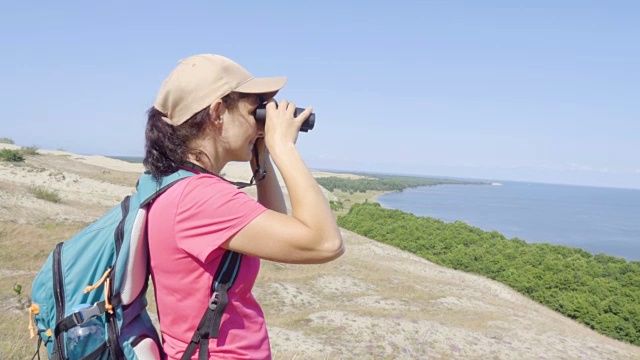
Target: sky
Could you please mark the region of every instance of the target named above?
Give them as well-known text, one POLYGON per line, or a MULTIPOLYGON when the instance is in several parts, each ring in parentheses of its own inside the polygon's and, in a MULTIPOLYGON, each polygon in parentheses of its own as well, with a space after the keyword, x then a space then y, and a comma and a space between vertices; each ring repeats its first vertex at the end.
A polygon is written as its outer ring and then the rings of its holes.
POLYGON ((49 2, 7 1, 0 3, 0 97, 4 114, 0 119, 0 137, 12 138, 17 145, 65 150, 86 155, 143 156, 146 110, 152 105, 160 84, 181 58, 200 53, 216 53, 233 59, 257 77, 286 76, 289 82, 276 98, 292 101, 301 107, 314 106, 316 127, 298 138, 299 150, 310 168, 397 174, 555 183, 640 189, 640 1, 393 1, 360 1, 170 1, 49 2))

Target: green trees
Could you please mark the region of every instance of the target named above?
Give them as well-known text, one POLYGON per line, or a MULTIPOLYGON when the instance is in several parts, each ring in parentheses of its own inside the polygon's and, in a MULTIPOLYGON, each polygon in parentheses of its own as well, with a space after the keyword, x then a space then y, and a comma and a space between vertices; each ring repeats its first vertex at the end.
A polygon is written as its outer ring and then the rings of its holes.
POLYGON ((345 209, 344 208, 344 203, 341 201, 337 201, 331 200, 329 201, 330 207, 333 211, 337 211, 345 209))
POLYGON ((479 183, 467 182, 463 181, 444 179, 436 179, 412 177, 392 176, 378 176, 374 177, 352 179, 336 177, 321 177, 315 179, 319 184, 331 192, 337 189, 347 192, 365 192, 369 190, 374 191, 400 191, 409 188, 425 186, 448 184, 481 184, 479 183))
POLYGON ((610 337, 640 345, 640 262, 628 262, 623 259, 603 254, 593 255, 583 250, 564 246, 537 243, 529 244, 517 238, 508 239, 496 231, 487 232, 459 221, 448 224, 433 218, 419 217, 396 210, 383 209, 378 203, 354 204, 347 215, 337 218, 340 226, 368 237, 416 254, 436 263, 456 269, 479 274, 502 282, 531 298, 610 337))

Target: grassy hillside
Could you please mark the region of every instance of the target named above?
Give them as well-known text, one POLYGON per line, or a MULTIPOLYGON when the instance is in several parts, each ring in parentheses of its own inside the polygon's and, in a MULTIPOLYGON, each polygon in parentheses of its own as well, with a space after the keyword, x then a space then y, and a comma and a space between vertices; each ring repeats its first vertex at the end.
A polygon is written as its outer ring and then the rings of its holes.
MULTIPOLYGON (((346 246, 346 254, 332 263, 316 265, 291 265, 264 261, 252 292, 264 310, 274 359, 514 359, 539 358, 640 359, 640 348, 603 336, 491 279, 436 265, 420 257, 343 229, 342 233, 346 246)), ((68 239, 132 192, 139 172, 119 169, 110 161, 100 166, 100 159, 92 159, 89 165, 85 156, 39 150, 40 155, 26 154, 23 162, 0 161, 0 315, 0 359, 31 359, 37 342, 28 338, 27 307, 29 303, 31 281, 56 243, 68 239), (56 203, 32 190, 36 186, 60 196, 56 203)), ((335 190, 339 200, 348 205, 369 200, 382 192, 352 193, 335 190)), ((153 313, 153 291, 147 293, 153 313)))

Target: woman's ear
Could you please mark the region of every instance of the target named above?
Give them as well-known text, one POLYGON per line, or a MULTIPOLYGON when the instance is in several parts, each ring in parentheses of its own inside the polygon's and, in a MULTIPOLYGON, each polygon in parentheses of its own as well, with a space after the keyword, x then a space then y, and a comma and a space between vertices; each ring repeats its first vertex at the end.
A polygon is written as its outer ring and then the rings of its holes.
POLYGON ((214 122, 221 121, 222 121, 222 114, 224 113, 225 109, 223 102, 219 99, 217 99, 210 105, 209 112, 211 118, 214 122))

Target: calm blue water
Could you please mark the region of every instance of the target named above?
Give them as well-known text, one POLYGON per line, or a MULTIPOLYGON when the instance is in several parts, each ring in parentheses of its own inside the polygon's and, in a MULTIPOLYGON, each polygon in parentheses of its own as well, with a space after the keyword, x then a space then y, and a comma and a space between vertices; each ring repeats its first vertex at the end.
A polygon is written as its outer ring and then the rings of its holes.
POLYGON ((581 248, 594 254, 603 253, 636 261, 640 261, 640 190, 604 188, 512 182, 503 182, 503 186, 477 185, 445 185, 410 189, 399 193, 392 193, 381 196, 378 201, 382 206, 407 212, 420 216, 429 216, 448 222, 460 220, 485 230, 496 230, 510 238, 517 237, 528 242, 544 242, 581 248))

